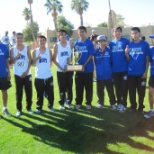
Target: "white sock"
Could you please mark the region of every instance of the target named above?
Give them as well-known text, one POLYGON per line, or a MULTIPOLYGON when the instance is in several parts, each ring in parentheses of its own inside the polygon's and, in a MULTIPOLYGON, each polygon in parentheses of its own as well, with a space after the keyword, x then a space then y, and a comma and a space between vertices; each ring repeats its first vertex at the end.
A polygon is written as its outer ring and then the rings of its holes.
POLYGON ((7 107, 3 107, 3 110, 7 109, 7 107))

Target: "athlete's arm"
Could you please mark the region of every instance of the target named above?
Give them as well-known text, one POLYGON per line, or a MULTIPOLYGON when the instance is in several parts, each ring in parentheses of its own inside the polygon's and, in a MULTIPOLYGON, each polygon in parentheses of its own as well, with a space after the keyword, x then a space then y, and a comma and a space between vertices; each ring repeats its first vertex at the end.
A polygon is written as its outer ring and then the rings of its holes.
POLYGON ((129 50, 129 48, 127 44, 126 46, 125 53, 127 61, 130 61, 129 50))
POLYGON ((83 66, 83 72, 85 69, 85 67, 90 60, 91 60, 93 56, 91 55, 90 55, 87 60, 83 66))
POLYGON ((50 56, 50 66, 52 66, 52 52, 49 48, 50 56))
POLYGON ((36 50, 33 51, 32 64, 35 65, 36 65, 37 60, 41 58, 39 53, 38 57, 36 57, 36 50))
POLYGON ((71 57, 72 60, 73 52, 73 47, 74 49, 73 43, 74 42, 70 41, 70 47, 72 52, 71 57))
POLYGON ((70 47, 72 51, 73 49, 73 42, 72 41, 68 41, 70 42, 70 47))
POLYGON ((65 72, 65 71, 60 65, 57 61, 57 57, 58 49, 58 45, 56 43, 54 46, 54 53, 52 59, 56 66, 63 72, 65 72))
POLYGON ((145 72, 142 77, 142 78, 146 78, 147 76, 149 65, 149 58, 150 57, 146 56, 146 68, 145 72))
POLYGON ((13 52, 13 47, 10 51, 10 63, 13 64, 15 63, 17 59, 21 56, 21 52, 20 54, 19 51, 16 57, 14 57, 13 52))
POLYGON ((10 81, 11 79, 10 70, 10 66, 9 59, 6 59, 7 68, 8 72, 7 80, 10 81))

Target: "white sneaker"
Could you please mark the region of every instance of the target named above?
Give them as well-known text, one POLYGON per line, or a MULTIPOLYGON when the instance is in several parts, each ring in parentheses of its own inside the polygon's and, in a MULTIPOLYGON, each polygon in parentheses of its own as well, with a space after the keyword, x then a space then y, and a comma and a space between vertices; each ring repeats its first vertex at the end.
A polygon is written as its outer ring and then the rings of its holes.
POLYGON ((16 114, 16 117, 20 117, 22 114, 21 110, 20 112, 19 110, 16 114))
POLYGON ((145 119, 146 118, 149 118, 153 116, 154 116, 154 111, 152 110, 151 109, 148 113, 144 114, 145 119))
POLYGON ((119 110, 124 107, 123 106, 122 104, 119 104, 117 108, 117 110, 119 110))
POLYGON ((102 108, 102 106, 103 105, 99 104, 95 107, 100 108, 102 108))
POLYGON ((34 113, 31 109, 27 111, 29 112, 27 113, 31 114, 35 114, 34 113))
POLYGON ((60 106, 59 109, 61 110, 65 110, 65 107, 64 106, 60 106))
POLYGON ((111 109, 113 110, 117 110, 117 109, 116 105, 111 105, 111 109))
POLYGON ((77 105, 76 104, 75 109, 79 110, 81 106, 82 105, 77 105))
POLYGON ((119 110, 120 113, 122 113, 126 111, 126 108, 122 105, 120 109, 119 110))
POLYGON ((89 110, 91 109, 91 105, 86 105, 86 109, 89 110))

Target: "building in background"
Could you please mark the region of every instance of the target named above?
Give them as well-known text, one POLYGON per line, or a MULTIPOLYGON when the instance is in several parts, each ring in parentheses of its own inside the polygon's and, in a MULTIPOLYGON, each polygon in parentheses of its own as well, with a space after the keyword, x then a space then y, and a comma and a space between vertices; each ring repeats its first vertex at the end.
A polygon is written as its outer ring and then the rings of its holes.
MULTIPOLYGON (((47 45, 49 48, 53 48, 53 46, 57 41, 57 35, 54 30, 46 30, 46 31, 41 33, 41 34, 46 36, 47 38, 47 45)), ((96 27, 92 28, 87 28, 87 36, 90 36, 91 34, 91 30, 94 29, 97 35, 104 35, 106 36, 108 41, 109 41, 113 38, 110 38, 111 32, 110 34, 110 29, 106 27, 98 28, 99 27, 96 27)), ((140 26, 141 32, 141 36, 145 36, 146 37, 146 41, 151 45, 153 45, 152 39, 151 39, 148 37, 152 34, 154 34, 154 26, 150 25, 151 26, 141 27, 140 26)), ((127 28, 123 28, 123 37, 124 37, 131 41, 130 33, 131 27, 127 28)), ((78 38, 77 30, 74 30, 72 35, 71 38, 72 41, 76 41, 78 38)))

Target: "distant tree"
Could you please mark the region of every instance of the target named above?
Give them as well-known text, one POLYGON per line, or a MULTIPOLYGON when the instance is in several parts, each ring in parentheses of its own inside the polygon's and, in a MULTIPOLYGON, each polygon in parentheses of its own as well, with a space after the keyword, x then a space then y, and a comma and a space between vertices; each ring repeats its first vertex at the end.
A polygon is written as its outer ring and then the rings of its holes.
POLYGON ((28 0, 28 2, 30 9, 30 17, 31 25, 30 23, 32 36, 33 38, 33 42, 37 43, 36 42, 34 31, 33 19, 32 6, 31 5, 33 4, 33 0, 28 0))
POLYGON ((71 7, 73 11, 74 9, 75 13, 76 11, 78 15, 79 13, 80 19, 80 25, 83 26, 83 13, 85 10, 86 12, 89 6, 89 3, 85 0, 72 0, 71 3, 71 7))
POLYGON ((125 18, 120 14, 116 14, 116 18, 117 26, 119 26, 124 27, 126 24, 125 25, 124 20, 125 18))
POLYGON ((55 28, 56 31, 58 31, 57 21, 58 13, 61 13, 62 11, 63 6, 61 2, 58 0, 46 0, 46 2, 44 6, 47 8, 47 14, 51 13, 51 15, 52 15, 55 28))
POLYGON ((25 19, 27 22, 28 25, 28 21, 30 20, 30 17, 31 13, 29 8, 25 7, 22 13, 22 14, 25 18, 25 19))
MULTIPOLYGON (((24 40, 25 42, 29 42, 29 43, 33 41, 33 37, 31 31, 31 23, 30 23, 25 27, 26 28, 22 30, 22 32, 24 36, 24 40)), ((36 37, 39 31, 39 26, 37 22, 33 22, 34 34, 35 40, 36 38, 36 37)))
POLYGON ((97 27, 108 27, 108 26, 107 22, 103 22, 99 24, 98 23, 97 27))
POLYGON ((59 16, 57 20, 58 26, 59 31, 61 29, 62 29, 66 30, 69 36, 71 36, 73 32, 74 26, 70 21, 69 21, 62 15, 63 16, 59 16))

